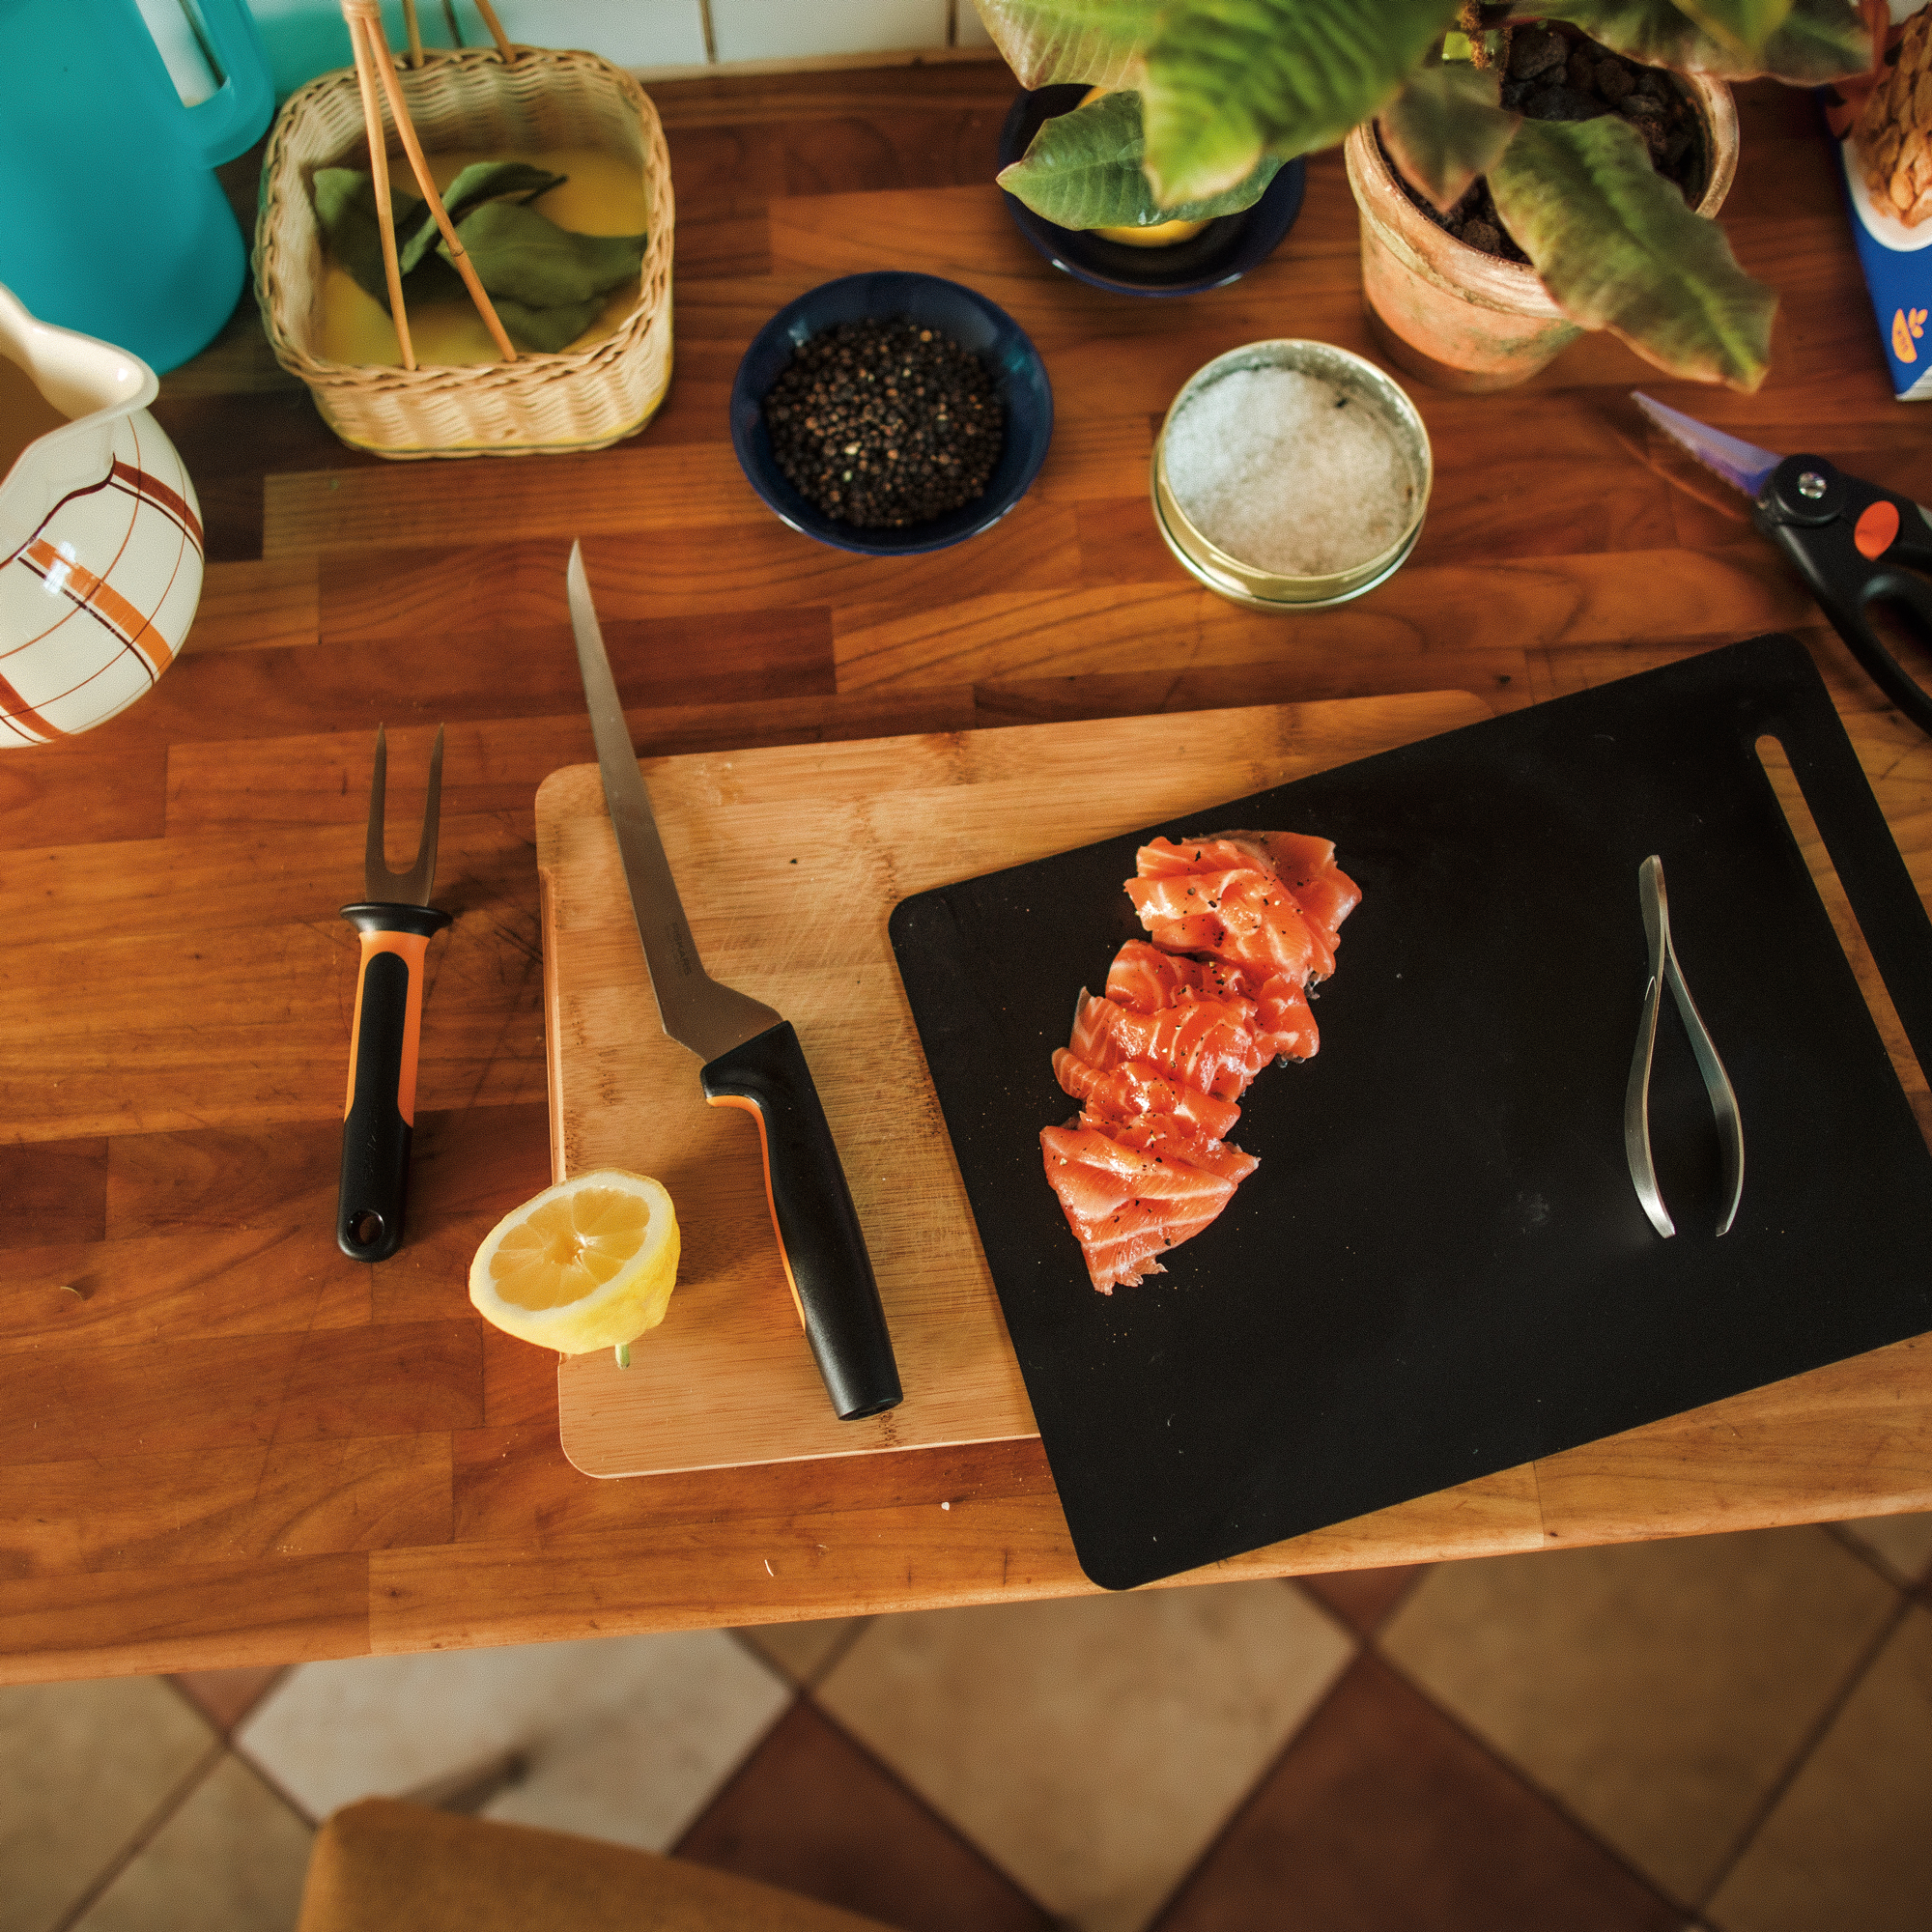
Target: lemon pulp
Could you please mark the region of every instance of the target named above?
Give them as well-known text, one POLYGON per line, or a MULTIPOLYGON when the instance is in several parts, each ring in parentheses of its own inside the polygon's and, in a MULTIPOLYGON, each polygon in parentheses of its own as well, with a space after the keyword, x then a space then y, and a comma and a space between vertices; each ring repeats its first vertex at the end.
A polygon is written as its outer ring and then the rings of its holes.
POLYGON ((674 1208, 659 1181, 617 1170, 599 1170, 553 1186, 505 1216, 479 1248, 469 1270, 471 1303, 493 1323, 523 1339, 568 1354, 625 1344, 664 1320, 675 1279, 680 1243, 674 1208))

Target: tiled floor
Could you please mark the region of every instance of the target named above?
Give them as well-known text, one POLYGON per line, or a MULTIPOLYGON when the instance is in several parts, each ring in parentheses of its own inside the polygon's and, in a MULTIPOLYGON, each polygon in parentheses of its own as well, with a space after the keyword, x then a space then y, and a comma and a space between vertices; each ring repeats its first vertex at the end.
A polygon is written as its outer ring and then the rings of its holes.
POLYGON ((514 1747, 526 1775, 489 1800, 488 1813, 662 1850, 824 1897, 912 1932, 1233 1932, 1288 1926, 1317 1932, 1925 1932, 1932 1910, 1932 1516, 1276 1583, 1249 1583, 804 1626, 0 1690, 0 1932, 285 1932, 293 1924, 313 1820, 361 1794, 445 1786, 514 1747))

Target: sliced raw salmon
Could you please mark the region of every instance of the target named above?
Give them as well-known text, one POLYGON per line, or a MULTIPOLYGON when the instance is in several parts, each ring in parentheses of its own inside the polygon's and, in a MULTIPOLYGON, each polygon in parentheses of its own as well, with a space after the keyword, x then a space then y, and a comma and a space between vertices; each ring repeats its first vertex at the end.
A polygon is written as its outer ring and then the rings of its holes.
POLYGON ((1334 953, 1324 930, 1319 933, 1273 870, 1249 867, 1213 871, 1170 872, 1126 881, 1125 890, 1156 946, 1172 952, 1210 952, 1223 960, 1289 975, 1301 982, 1327 977, 1334 969, 1334 953))
POLYGON ((1074 1122, 1041 1130, 1043 1165, 1098 1291, 1165 1271, 1159 1257, 1209 1225, 1259 1162, 1224 1137, 1241 1112, 1235 1103, 1270 1058, 1310 1058, 1320 1041, 1306 988, 1334 971, 1338 928, 1362 897, 1358 886, 1336 867, 1332 842, 1298 834, 1236 831, 1144 845, 1125 888, 1151 938, 1123 944, 1110 967, 1103 998, 1081 991, 1068 1047, 1054 1052, 1055 1078, 1085 1105, 1074 1122))
POLYGON ((1284 975, 1272 975, 1255 989, 1256 1018, 1254 1023, 1257 1046, 1267 1057, 1281 1059, 1312 1059, 1319 1047, 1319 1030, 1304 989, 1284 975))
POLYGON ((1109 970, 1105 996, 1119 1004, 1142 1012, 1153 1012, 1188 998, 1204 998, 1228 1003, 1249 997, 1246 973, 1238 966, 1211 958, 1198 958, 1164 951, 1146 941, 1131 940, 1123 944, 1109 970))
POLYGON ((1224 1138, 1239 1118, 1240 1108, 1233 1102, 1195 1089, 1173 1078, 1149 1060, 1129 1060, 1103 1071, 1066 1048, 1058 1048, 1052 1057, 1055 1074, 1065 1092, 1085 1103, 1087 1112, 1122 1122, 1150 1115, 1170 1116, 1213 1138, 1224 1138))
POLYGON ((1082 1124, 1098 1127, 1124 1148, 1153 1154, 1166 1161, 1187 1163, 1236 1185, 1257 1170, 1259 1159, 1231 1143, 1206 1135, 1170 1117, 1153 1116, 1132 1122, 1108 1122, 1089 1113, 1080 1116, 1082 1124))
POLYGON ((1194 997, 1215 1000, 1226 1006, 1244 1002, 1255 1009, 1250 1022, 1262 1058, 1311 1058, 1319 1047, 1319 1031, 1302 987, 1287 976, 1243 967, 1216 959, 1168 952, 1145 941, 1133 940, 1122 945, 1109 971, 1105 996, 1119 1005, 1147 1014, 1194 997))
POLYGON ((1082 990, 1069 1043, 1073 1054, 1103 1071, 1129 1060, 1150 1060, 1163 1072, 1208 1094, 1236 1101, 1264 1063, 1247 1020, 1253 1009, 1246 1005, 1196 1000, 1151 1013, 1139 1013, 1082 990))
POLYGON ((1208 1226, 1235 1192, 1236 1180, 1156 1148, 1135 1148, 1091 1125, 1042 1128, 1040 1137, 1045 1172, 1086 1258, 1094 1287, 1105 1293, 1121 1283, 1135 1284, 1146 1274, 1162 1271, 1154 1257, 1208 1226))
POLYGON ((1321 929, 1331 952, 1342 923, 1361 900, 1360 887, 1336 866, 1332 840, 1295 833, 1230 831, 1206 838, 1154 841, 1136 855, 1139 876, 1156 876, 1179 870, 1219 869, 1235 864, 1258 865, 1270 868, 1293 895, 1311 923, 1321 929))

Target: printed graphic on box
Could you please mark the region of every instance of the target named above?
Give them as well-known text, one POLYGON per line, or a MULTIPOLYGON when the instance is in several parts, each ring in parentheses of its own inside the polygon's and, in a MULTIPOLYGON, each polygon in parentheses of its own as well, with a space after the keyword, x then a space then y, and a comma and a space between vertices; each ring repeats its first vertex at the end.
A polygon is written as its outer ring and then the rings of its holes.
POLYGON ((1856 245, 1875 312, 1895 395, 1902 401, 1932 399, 1932 341, 1925 336, 1932 306, 1932 12, 1894 6, 1885 55, 1869 77, 1819 90, 1827 129, 1836 142, 1856 245))

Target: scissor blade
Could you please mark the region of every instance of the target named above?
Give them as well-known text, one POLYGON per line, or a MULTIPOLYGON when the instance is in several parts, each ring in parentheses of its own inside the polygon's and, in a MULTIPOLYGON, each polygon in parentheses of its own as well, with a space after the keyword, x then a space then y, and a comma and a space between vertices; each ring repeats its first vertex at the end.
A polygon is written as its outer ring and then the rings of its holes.
POLYGON ((709 978, 702 967, 655 822, 610 668, 579 549, 573 546, 567 576, 568 601, 604 789, 664 1031, 708 1062, 779 1024, 781 1016, 773 1009, 709 978))
POLYGON ((1662 404, 1642 392, 1633 391, 1632 396, 1652 422, 1712 471, 1755 501, 1771 474, 1783 457, 1716 429, 1662 404))

